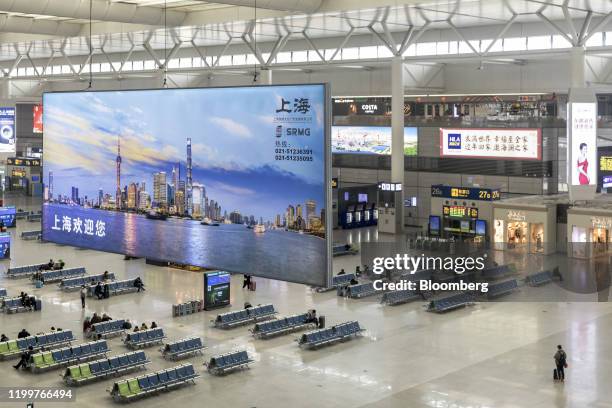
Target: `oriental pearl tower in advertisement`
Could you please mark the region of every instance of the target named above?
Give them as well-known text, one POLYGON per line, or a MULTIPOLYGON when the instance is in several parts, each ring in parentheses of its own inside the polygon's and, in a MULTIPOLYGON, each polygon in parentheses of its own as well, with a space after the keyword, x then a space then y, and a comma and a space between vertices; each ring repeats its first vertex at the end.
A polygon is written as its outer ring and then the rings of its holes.
POLYGON ((116 169, 116 194, 115 205, 117 209, 121 209, 122 196, 121 191, 121 163, 122 161, 120 151, 120 139, 118 135, 117 140, 117 146, 116 169))

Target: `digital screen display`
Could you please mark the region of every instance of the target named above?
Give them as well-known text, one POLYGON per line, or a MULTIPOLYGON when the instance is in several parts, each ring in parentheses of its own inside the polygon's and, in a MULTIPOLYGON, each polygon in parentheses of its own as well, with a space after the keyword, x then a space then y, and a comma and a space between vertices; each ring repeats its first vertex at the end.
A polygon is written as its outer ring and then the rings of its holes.
POLYGON ((571 147, 570 156, 571 158, 569 167, 571 175, 571 185, 592 185, 597 184, 596 177, 597 166, 596 162, 597 158, 597 116, 597 107, 595 103, 569 103, 569 116, 571 119, 568 124, 571 128, 571 147))
POLYGON ((0 220, 4 225, 4 226, 8 228, 17 226, 16 225, 16 208, 13 206, 9 206, 5 207, 0 207, 0 220))
POLYGON ((327 148, 326 85, 301 85, 93 92, 44 93, 44 168, 45 200, 43 206, 43 239, 51 242, 154 259, 320 286, 327 283, 329 247, 326 232, 331 212, 325 210, 329 184, 326 172, 327 148))
MULTIPOLYGON (((392 138, 391 127, 384 127, 332 126, 332 153, 368 154, 391 155, 391 145, 392 138)), ((413 127, 404 127, 404 155, 411 156, 416 156, 418 147, 417 128, 413 127)))
POLYGON ((440 231, 440 227, 441 221, 439 216, 429 216, 429 232, 433 235, 439 235, 440 231))
POLYGON ((9 233, 0 233, 0 259, 9 259, 10 257, 11 237, 9 233))
POLYGON ((39 104, 33 106, 33 133, 43 133, 43 106, 39 104))
POLYGON ((368 201, 368 195, 363 193, 359 193, 358 196, 358 202, 363 203, 368 201))
POLYGON ((532 160, 541 160, 541 129, 470 129, 466 128, 452 129, 440 128, 440 157, 486 158, 532 160))
POLYGON ((454 206, 443 206, 443 215, 452 218, 469 218, 474 219, 478 218, 478 209, 472 207, 458 206, 452 205, 454 206))
POLYGON ((612 187, 612 146, 606 146, 604 147, 598 147, 598 167, 597 171, 598 177, 598 188, 608 188, 612 187))
POLYGON ((15 120, 15 107, 0 107, 0 153, 15 153, 16 151, 15 120))
POLYGON ((475 231, 476 235, 486 236, 486 220, 476 220, 475 225, 475 231))
POLYGON ((230 284, 231 276, 228 272, 222 271, 216 271, 212 272, 208 272, 204 274, 204 298, 205 308, 208 309, 229 305, 230 301, 230 284))
POLYGON ((500 191, 496 189, 488 189, 468 187, 455 187, 443 185, 432 185, 431 190, 431 196, 436 197, 453 198, 474 200, 487 201, 495 201, 500 199, 500 191))

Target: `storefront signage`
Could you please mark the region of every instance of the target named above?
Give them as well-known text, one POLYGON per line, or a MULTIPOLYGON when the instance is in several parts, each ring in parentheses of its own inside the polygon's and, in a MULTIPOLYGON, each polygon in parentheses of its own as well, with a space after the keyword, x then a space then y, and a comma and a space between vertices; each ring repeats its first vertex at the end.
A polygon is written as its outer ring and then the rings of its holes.
POLYGON ((470 200, 491 201, 495 201, 500 199, 500 191, 496 189, 488 189, 465 187, 456 187, 440 185, 433 185, 431 188, 431 197, 438 197, 470 200))
POLYGON ((8 165, 19 166, 32 167, 41 166, 41 160, 39 159, 23 158, 7 158, 6 160, 6 164, 8 165))
POLYGON ((473 207, 457 206, 443 206, 443 215, 447 217, 454 218, 465 218, 478 219, 478 209, 473 207))
POLYGON ((598 148, 598 187, 599 189, 612 187, 612 147, 608 146, 598 148))
POLYGON ((594 228, 602 228, 611 229, 612 227, 612 218, 606 217, 591 217, 591 223, 594 228))
POLYGON ((507 214, 507 219, 513 221, 525 221, 526 219, 526 215, 524 211, 509 210, 507 214))
POLYGON ((440 128, 440 157, 482 158, 503 159, 537 160, 541 160, 541 129, 452 129, 440 128))
POLYGON ((380 183, 378 187, 381 191, 385 191, 396 192, 402 191, 402 184, 400 183, 380 183))
POLYGON ((596 166, 595 162, 597 158, 596 132, 597 126, 596 114, 597 108, 595 103, 569 103, 571 123, 567 125, 571 127, 571 159, 568 164, 571 176, 571 184, 575 186, 580 185, 596 185, 596 166))
POLYGON ((338 178, 332 178, 332 180, 331 185, 332 189, 337 189, 338 187, 338 178))

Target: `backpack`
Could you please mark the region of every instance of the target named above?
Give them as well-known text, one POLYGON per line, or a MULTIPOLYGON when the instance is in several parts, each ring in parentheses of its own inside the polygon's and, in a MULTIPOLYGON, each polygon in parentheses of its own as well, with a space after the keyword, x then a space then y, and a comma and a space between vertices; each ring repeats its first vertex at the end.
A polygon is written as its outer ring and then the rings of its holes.
POLYGON ((560 365, 561 365, 565 367, 567 366, 566 360, 567 358, 567 353, 566 355, 565 351, 561 350, 560 355, 559 361, 560 365))

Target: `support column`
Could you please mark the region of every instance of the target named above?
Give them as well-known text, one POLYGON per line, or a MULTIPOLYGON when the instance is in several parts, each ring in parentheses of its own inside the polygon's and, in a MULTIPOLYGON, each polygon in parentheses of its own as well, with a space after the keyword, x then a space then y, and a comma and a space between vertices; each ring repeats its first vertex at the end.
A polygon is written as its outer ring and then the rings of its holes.
POLYGON ((260 84, 263 85, 272 85, 272 70, 268 68, 262 68, 260 72, 260 84))
POLYGON ((404 169, 404 74, 403 59, 400 55, 392 58, 391 71, 391 93, 392 99, 391 103, 392 113, 391 118, 392 134, 391 183, 402 183, 402 191, 395 193, 395 199, 396 232, 400 233, 403 232, 404 220, 404 193, 403 189, 405 172, 404 169))
POLYGON ((6 78, 1 78, 0 81, 0 99, 9 99, 11 95, 10 94, 10 79, 6 78))
POLYGON ((586 54, 585 47, 581 46, 575 46, 570 51, 570 88, 581 88, 585 87, 585 80, 586 54))

